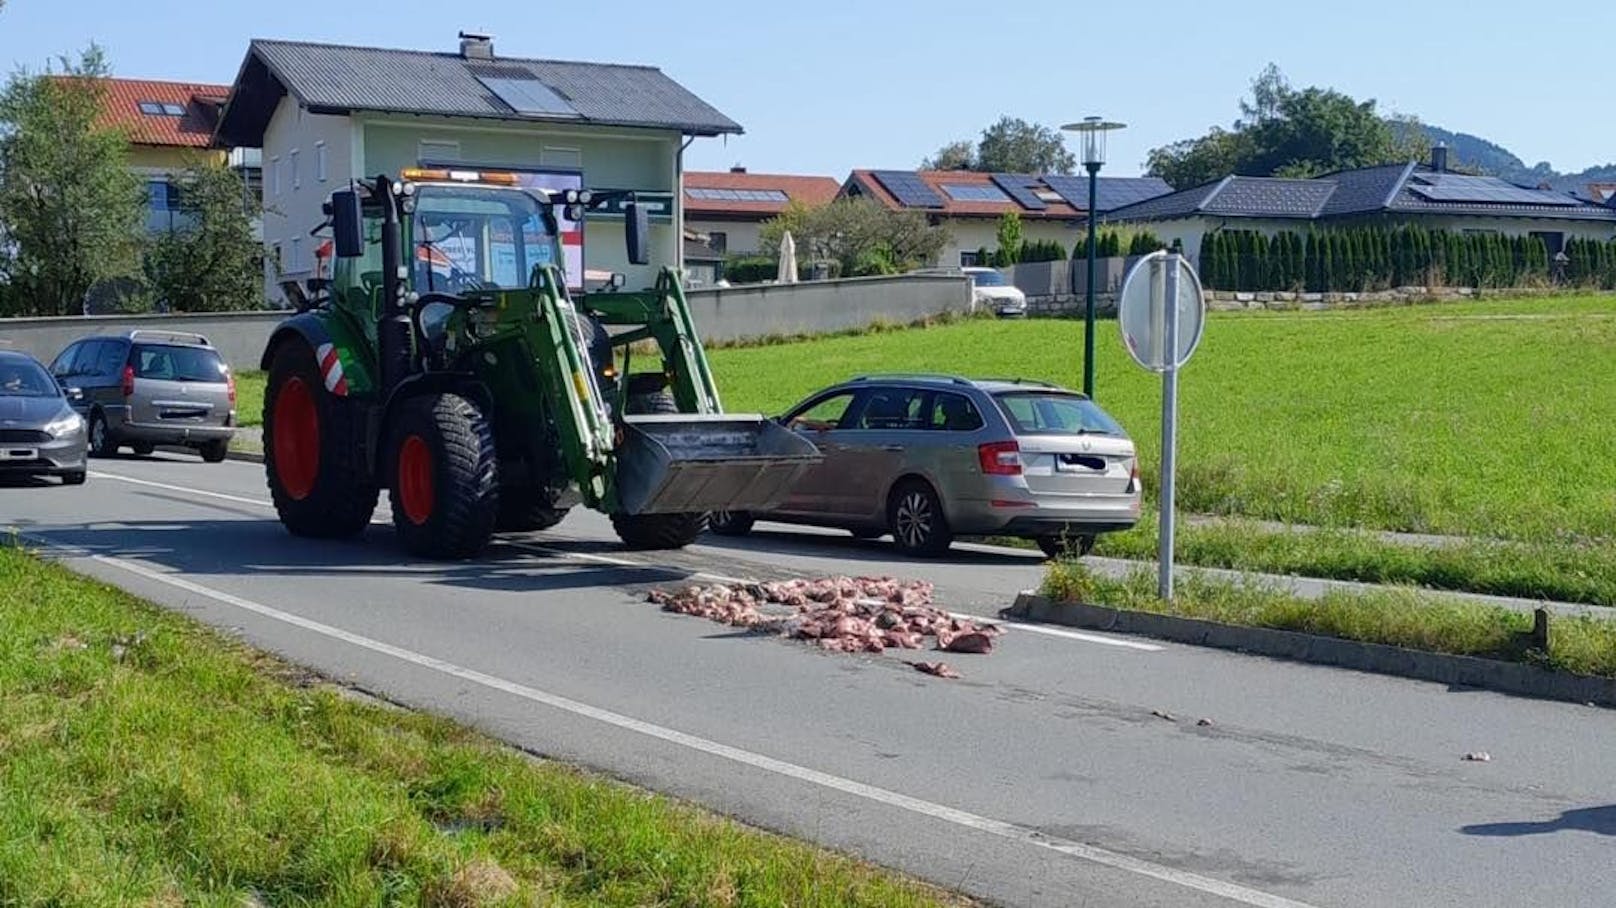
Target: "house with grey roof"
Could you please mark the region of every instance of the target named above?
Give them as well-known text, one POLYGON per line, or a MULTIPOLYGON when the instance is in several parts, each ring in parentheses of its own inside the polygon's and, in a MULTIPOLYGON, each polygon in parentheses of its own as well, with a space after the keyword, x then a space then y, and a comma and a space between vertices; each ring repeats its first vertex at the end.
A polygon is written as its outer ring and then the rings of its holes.
POLYGON ((1524 235, 1541 236, 1552 257, 1571 239, 1616 239, 1616 209, 1567 193, 1517 186, 1497 178, 1449 172, 1445 149, 1437 148, 1430 164, 1405 163, 1343 171, 1308 179, 1233 176, 1116 209, 1101 216, 1105 224, 1146 226, 1167 242, 1181 240, 1186 254, 1197 257, 1204 235, 1222 229, 1254 230, 1268 235, 1317 227, 1409 224, 1461 233, 1495 233, 1511 237, 1524 235))
MULTIPOLYGON (((262 148, 266 283, 272 298, 278 298, 280 281, 309 278, 321 265, 320 248, 308 232, 322 220, 321 205, 330 193, 356 178, 421 166, 500 169, 520 172, 545 189, 636 190, 652 207, 653 262, 680 262, 683 247, 680 187, 683 149, 691 138, 741 133, 740 126, 659 70, 649 66, 500 57, 488 36, 461 33, 457 52, 431 52, 272 40, 252 40, 219 120, 215 137, 226 147, 262 148)), ((621 214, 591 213, 584 228, 565 235, 570 278, 580 281, 585 273, 624 272, 632 284, 651 283, 655 268, 626 262, 621 214)))

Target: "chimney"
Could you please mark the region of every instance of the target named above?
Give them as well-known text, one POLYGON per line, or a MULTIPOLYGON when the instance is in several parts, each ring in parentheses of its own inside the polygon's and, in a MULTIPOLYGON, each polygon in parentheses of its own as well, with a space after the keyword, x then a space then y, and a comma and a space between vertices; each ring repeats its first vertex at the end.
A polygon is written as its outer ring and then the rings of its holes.
POLYGON ((1448 149, 1445 142, 1439 142, 1432 148, 1431 155, 1431 169, 1438 173, 1445 173, 1448 169, 1448 149))
POLYGON ((461 31, 458 36, 460 40, 459 48, 462 57, 469 60, 492 60, 494 55, 491 35, 465 31, 461 31))
POLYGON ((730 172, 736 174, 745 174, 747 171, 745 167, 740 165, 735 165, 730 168, 730 172))

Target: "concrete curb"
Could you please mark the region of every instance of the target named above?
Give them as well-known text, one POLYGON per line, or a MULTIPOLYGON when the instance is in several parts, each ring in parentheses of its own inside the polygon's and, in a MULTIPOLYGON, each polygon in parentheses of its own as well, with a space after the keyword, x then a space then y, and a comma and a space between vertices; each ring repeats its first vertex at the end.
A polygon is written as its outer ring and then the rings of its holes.
POLYGON ((1522 663, 1420 651, 1283 630, 1228 625, 1210 621, 1071 602, 1060 602, 1025 592, 1002 615, 1006 617, 1118 633, 1148 636, 1188 644, 1233 650, 1259 655, 1539 698, 1616 707, 1616 680, 1557 672, 1522 663))
POLYGON ((231 449, 227 455, 227 459, 232 460, 262 464, 264 460, 263 454, 259 452, 231 449))

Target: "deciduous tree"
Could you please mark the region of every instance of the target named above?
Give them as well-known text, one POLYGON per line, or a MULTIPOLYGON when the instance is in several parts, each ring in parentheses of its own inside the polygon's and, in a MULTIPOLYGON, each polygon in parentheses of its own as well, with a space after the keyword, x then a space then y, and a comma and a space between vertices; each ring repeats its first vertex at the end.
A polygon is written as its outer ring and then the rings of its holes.
POLYGON ((199 162, 174 182, 180 193, 181 226, 157 239, 147 257, 146 271, 156 297, 174 311, 218 311, 260 308, 263 302, 260 245, 253 236, 248 194, 239 175, 220 162, 207 161, 199 162))

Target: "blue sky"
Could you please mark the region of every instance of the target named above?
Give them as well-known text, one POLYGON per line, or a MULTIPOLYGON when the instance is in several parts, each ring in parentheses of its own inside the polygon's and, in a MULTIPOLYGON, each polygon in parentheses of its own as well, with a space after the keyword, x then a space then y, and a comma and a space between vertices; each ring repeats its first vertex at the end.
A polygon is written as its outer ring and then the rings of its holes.
POLYGON ((406 0, 8 0, 0 14, 0 63, 38 68, 55 54, 74 52, 92 40, 103 44, 120 76, 231 82, 252 36, 448 50, 460 28, 491 31, 499 54, 655 64, 746 127, 744 136, 695 143, 687 167, 843 175, 855 167, 910 167, 949 139, 972 137, 1003 113, 1056 126, 1095 113, 1130 124, 1112 140, 1110 175, 1138 173, 1148 149, 1234 119, 1237 99, 1264 63, 1277 62, 1296 85, 1328 85, 1446 128, 1479 134, 1509 148, 1531 164, 1545 159, 1564 172, 1616 161, 1610 48, 1616 36, 1616 3, 1507 5, 1501 0, 1473 0, 1461 5, 1375 0, 1112 3, 892 2, 828 0, 813 3, 484 0, 457 4, 406 0))

